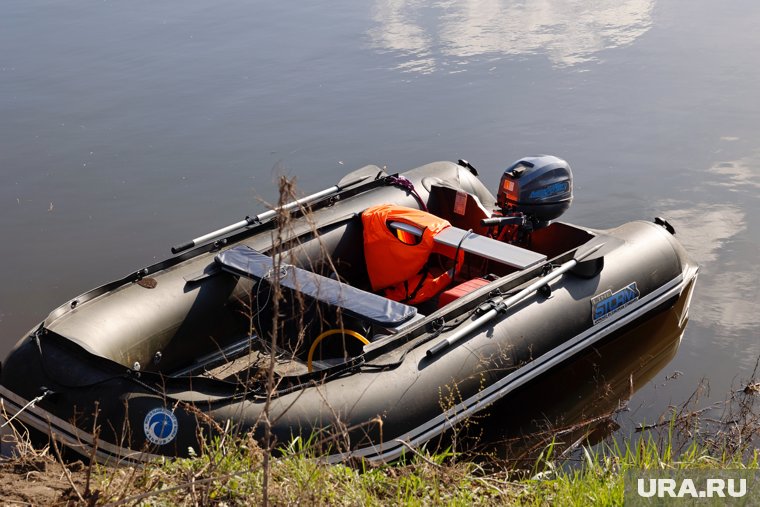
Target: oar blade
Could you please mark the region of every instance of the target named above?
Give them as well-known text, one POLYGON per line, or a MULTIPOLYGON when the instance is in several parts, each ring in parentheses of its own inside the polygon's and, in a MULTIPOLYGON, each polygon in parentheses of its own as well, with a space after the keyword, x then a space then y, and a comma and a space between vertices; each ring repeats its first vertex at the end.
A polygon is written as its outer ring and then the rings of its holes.
POLYGON ((585 244, 580 246, 574 254, 574 259, 578 262, 571 272, 575 275, 587 279, 593 278, 601 272, 604 266, 605 256, 617 248, 624 244, 624 240, 611 236, 604 235, 594 237, 585 244))
POLYGON ((342 189, 370 179, 375 179, 378 175, 381 177, 388 175, 385 171, 376 165, 367 165, 353 171, 344 176, 338 183, 337 186, 342 189))
POLYGON ((573 258, 579 262, 593 261, 602 258, 610 253, 624 244, 623 240, 614 236, 604 235, 600 235, 594 237, 586 243, 580 246, 576 251, 573 258))

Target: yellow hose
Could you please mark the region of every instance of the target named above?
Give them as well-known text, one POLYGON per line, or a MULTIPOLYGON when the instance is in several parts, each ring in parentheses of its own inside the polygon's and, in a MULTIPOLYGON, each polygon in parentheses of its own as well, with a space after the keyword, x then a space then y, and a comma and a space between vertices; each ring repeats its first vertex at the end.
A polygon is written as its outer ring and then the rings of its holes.
POLYGON ((352 330, 339 329, 335 328, 321 333, 314 341, 308 353, 307 360, 308 373, 313 371, 312 362, 314 353, 317 347, 322 340, 327 337, 336 334, 342 334, 354 337, 365 345, 370 344, 369 340, 357 332, 352 330))

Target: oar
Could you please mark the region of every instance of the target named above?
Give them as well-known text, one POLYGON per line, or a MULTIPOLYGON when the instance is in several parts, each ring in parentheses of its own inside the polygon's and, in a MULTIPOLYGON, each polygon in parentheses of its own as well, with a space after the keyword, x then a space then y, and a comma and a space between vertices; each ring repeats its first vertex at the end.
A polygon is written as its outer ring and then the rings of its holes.
POLYGON ((598 259, 619 245, 621 241, 615 238, 607 236, 597 236, 577 249, 572 260, 566 262, 509 298, 497 297, 491 300, 492 308, 478 318, 466 325, 444 340, 438 343, 426 351, 426 356, 430 358, 453 345, 469 334, 495 318, 526 298, 539 289, 545 286, 582 262, 590 262, 598 259))
POLYGON ((276 216, 278 212, 291 210, 335 193, 362 182, 380 173, 380 169, 375 166, 366 166, 351 173, 342 179, 338 184, 323 190, 252 217, 247 217, 240 221, 201 236, 182 244, 171 247, 172 253, 176 254, 189 249, 206 242, 217 239, 234 231, 260 223, 270 219, 276 216))

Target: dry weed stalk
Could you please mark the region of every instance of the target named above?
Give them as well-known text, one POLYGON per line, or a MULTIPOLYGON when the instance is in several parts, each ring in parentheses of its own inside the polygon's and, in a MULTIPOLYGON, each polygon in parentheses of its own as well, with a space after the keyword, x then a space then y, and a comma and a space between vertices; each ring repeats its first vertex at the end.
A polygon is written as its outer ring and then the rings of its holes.
POLYGON ((276 351, 280 332, 280 305, 282 297, 281 276, 283 245, 283 229, 289 219, 289 213, 283 211, 281 206, 287 202, 293 193, 293 181, 281 176, 279 184, 279 195, 277 221, 277 226, 273 235, 271 254, 273 261, 273 268, 270 280, 272 295, 272 327, 270 339, 270 349, 269 362, 266 374, 266 398, 263 411, 264 437, 263 476, 262 493, 264 507, 269 506, 269 484, 271 477, 271 467, 270 463, 273 444, 272 431, 272 424, 269 416, 275 384, 276 351))

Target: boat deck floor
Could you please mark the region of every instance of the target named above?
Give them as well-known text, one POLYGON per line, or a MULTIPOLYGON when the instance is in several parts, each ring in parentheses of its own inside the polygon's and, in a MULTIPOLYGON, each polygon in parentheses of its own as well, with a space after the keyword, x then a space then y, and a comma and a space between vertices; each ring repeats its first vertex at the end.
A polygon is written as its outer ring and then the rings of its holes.
MULTIPOLYGON (((210 378, 214 378, 231 382, 238 382, 245 383, 254 379, 259 379, 265 376, 270 364, 270 353, 258 350, 251 350, 250 352, 213 368, 205 370, 200 376, 210 378)), ((300 361, 292 359, 283 353, 280 358, 275 356, 274 371, 277 376, 288 376, 304 374, 308 372, 306 365, 300 361)))

